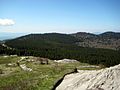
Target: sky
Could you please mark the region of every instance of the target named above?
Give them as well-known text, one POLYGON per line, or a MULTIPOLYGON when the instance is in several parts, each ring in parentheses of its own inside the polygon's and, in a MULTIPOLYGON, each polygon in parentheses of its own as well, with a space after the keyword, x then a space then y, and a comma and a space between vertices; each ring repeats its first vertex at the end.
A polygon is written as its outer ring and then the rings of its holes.
POLYGON ((0 0, 0 32, 5 32, 10 33, 8 32, 17 33, 50 33, 54 32, 61 33, 68 33, 85 32, 89 32, 93 33, 104 32, 109 31, 120 32, 120 0, 0 0))

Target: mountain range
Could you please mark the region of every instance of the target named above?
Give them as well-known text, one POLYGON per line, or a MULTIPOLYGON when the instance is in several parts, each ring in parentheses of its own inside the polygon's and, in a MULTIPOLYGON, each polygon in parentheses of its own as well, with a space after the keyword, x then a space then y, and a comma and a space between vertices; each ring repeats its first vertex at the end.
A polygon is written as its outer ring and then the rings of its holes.
MULTIPOLYGON (((60 45, 60 42, 61 44, 62 42, 61 46, 63 44, 72 44, 83 47, 99 48, 112 49, 116 50, 120 49, 120 33, 118 32, 107 32, 99 34, 88 33, 84 32, 76 32, 78 33, 68 34, 53 33, 37 34, 31 34, 23 36, 13 39, 9 40, 10 42, 11 40, 11 44, 13 42, 17 42, 15 43, 19 45, 18 46, 23 43, 25 44, 24 41, 28 43, 25 45, 24 46, 28 45, 28 44, 32 44, 33 42, 37 44, 33 45, 36 46, 34 47, 39 46, 40 43, 44 45, 42 46, 49 46, 54 47, 52 46, 60 45)), ((17 36, 21 35, 19 33, 19 35, 15 34, 17 36)), ((15 37, 14 34, 13 36, 15 37)))

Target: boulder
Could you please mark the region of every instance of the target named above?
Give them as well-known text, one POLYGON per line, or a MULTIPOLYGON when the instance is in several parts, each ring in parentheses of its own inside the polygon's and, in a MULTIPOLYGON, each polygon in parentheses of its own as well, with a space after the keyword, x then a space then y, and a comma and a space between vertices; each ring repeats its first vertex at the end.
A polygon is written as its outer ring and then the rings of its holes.
POLYGON ((99 70, 79 70, 78 73, 69 74, 65 76, 63 80, 60 84, 56 89, 57 90, 120 90, 120 64, 118 65, 117 65, 113 67, 103 69, 99 70))

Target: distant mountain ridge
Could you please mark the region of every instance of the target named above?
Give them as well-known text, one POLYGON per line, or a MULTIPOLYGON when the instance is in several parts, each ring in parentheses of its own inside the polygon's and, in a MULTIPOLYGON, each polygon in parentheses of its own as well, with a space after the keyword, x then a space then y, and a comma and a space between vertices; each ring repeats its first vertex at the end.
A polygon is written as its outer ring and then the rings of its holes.
MULTIPOLYGON (((41 43, 43 46, 47 47, 48 45, 52 47, 57 45, 68 44, 73 44, 84 47, 99 48, 112 49, 116 50, 120 49, 120 33, 118 32, 105 32, 100 34, 96 34, 83 32, 76 32, 78 33, 71 34, 67 34, 53 33, 37 34, 31 34, 19 37, 14 39, 8 40, 10 43, 15 42, 16 42, 16 44, 17 46, 17 43, 21 43, 22 45, 22 42, 27 41, 25 42, 29 44, 36 43, 36 45, 33 45, 39 47, 39 44, 37 43, 41 43)), ((26 46, 25 44, 24 46, 26 46)), ((19 44, 18 45, 19 47, 19 44)))
POLYGON ((76 44, 83 47, 87 47, 98 48, 104 48, 118 50, 120 47, 120 33, 118 32, 107 32, 100 34, 97 35, 95 34, 83 32, 77 32, 79 33, 70 34, 73 36, 79 39, 80 41, 81 39, 81 42, 77 42, 76 44))
POLYGON ((105 38, 110 38, 108 39, 112 38, 116 39, 120 39, 120 33, 118 32, 119 33, 115 32, 106 32, 101 34, 98 36, 105 38))

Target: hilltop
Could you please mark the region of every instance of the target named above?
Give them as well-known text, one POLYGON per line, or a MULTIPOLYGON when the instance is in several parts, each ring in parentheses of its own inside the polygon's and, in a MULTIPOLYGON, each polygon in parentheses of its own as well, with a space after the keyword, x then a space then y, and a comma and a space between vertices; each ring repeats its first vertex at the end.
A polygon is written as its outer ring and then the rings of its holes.
POLYGON ((120 76, 120 64, 118 65, 117 65, 113 67, 103 69, 99 70, 95 71, 97 70, 90 70, 92 71, 84 70, 79 70, 78 73, 69 74, 65 76, 62 82, 56 89, 57 90, 120 90, 120 78, 119 80, 120 76))
POLYGON ((120 33, 114 32, 107 32, 99 34, 98 35, 90 33, 82 32, 77 32, 79 33, 70 34, 73 36, 79 39, 81 42, 76 42, 77 45, 80 46, 86 47, 99 48, 113 49, 116 50, 120 49, 120 33))
POLYGON ((46 33, 44 34, 31 34, 20 37, 14 39, 8 40, 7 39, 6 44, 12 47, 16 47, 21 49, 23 48, 27 49, 28 48, 35 48, 39 49, 40 48, 50 48, 54 47, 55 48, 57 46, 61 46, 73 44, 78 41, 78 39, 72 36, 66 34, 52 33, 46 33))

